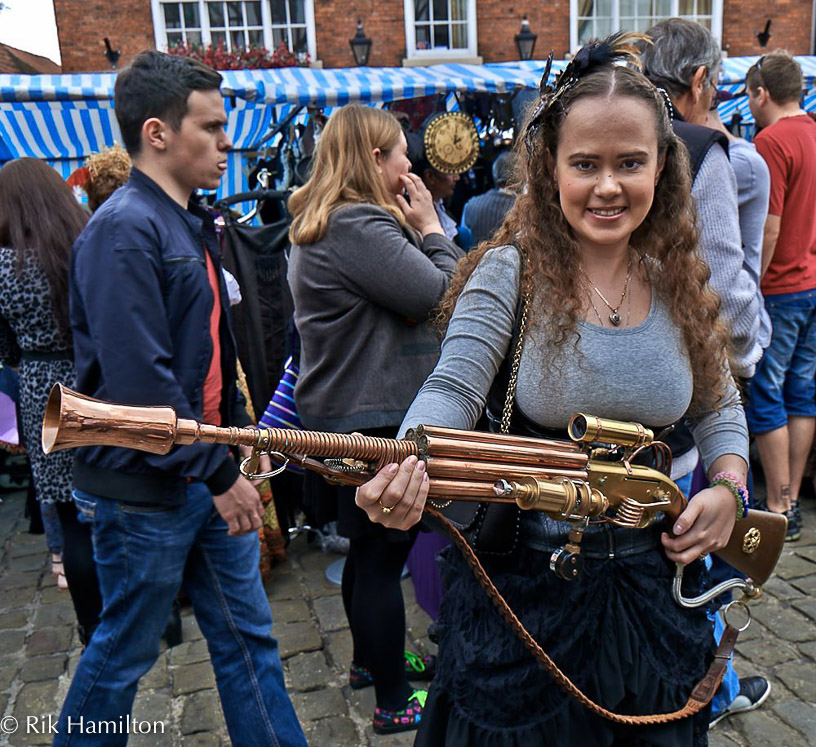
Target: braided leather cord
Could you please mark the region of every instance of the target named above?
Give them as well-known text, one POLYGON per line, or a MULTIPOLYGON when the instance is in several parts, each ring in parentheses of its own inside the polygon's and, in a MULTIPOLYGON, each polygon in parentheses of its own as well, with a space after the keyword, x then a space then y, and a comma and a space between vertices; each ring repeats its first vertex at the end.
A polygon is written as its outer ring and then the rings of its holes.
POLYGON ((553 678, 558 685, 590 711, 612 722, 630 725, 655 725, 673 722, 696 714, 706 706, 713 696, 723 677, 727 663, 736 642, 738 631, 732 626, 727 626, 713 661, 707 673, 694 689, 683 707, 671 713, 643 715, 627 715, 615 713, 597 704, 582 692, 555 663, 526 629, 493 583, 473 550, 459 531, 441 512, 426 504, 425 511, 441 522, 450 537, 462 553, 477 580, 484 589, 498 611, 536 660, 553 678))

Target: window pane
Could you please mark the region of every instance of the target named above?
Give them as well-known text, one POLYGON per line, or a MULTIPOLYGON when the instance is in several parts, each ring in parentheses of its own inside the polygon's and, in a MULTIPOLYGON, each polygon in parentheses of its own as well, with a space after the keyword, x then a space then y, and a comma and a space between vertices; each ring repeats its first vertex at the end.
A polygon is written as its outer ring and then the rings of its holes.
POLYGON ((226 35, 224 31, 212 31, 211 36, 212 45, 217 46, 221 41, 226 47, 226 35))
POLYGON ((678 14, 681 16, 694 14, 694 0, 679 0, 678 7, 678 14))
POLYGON ((467 4, 466 0, 452 0, 451 4, 452 14, 452 20, 467 20, 467 4))
POLYGON ((240 2, 227 2, 227 12, 229 25, 233 27, 243 26, 243 16, 240 2))
POLYGON ((712 4, 711 0, 697 0, 697 8, 696 12, 700 15, 712 15, 712 4))
POLYGON ((624 18, 632 18, 635 14, 635 0, 620 0, 620 5, 619 12, 621 19, 621 26, 625 28, 624 18))
POLYGON ((286 46, 288 46, 288 36, 285 28, 273 28, 273 46, 276 50, 282 42, 286 46))
POLYGON ((701 25, 710 31, 711 23, 711 19, 709 18, 698 18, 697 20, 700 25, 701 25))
POLYGON ((261 26, 262 24, 261 7, 260 2, 247 2, 245 5, 247 26, 261 26))
POLYGON ((449 45, 448 33, 448 29, 447 25, 436 25, 434 28, 434 48, 443 48, 447 49, 449 45))
POLYGON ((271 19, 273 24, 285 24, 286 22, 285 0, 270 0, 271 19))
POLYGON ((178 4, 172 4, 164 5, 165 28, 170 29, 180 28, 181 26, 180 13, 178 4))
POLYGON ((595 17, 611 17, 612 13, 612 0, 596 0, 595 5, 595 17))
POLYGON ((186 35, 187 37, 187 42, 191 44, 200 45, 202 42, 201 31, 187 31, 186 35))
POLYGON ((172 47, 179 43, 183 42, 182 34, 179 32, 167 32, 167 39, 168 47, 172 47))
POLYGON ((612 18, 598 18, 596 21, 596 31, 595 36, 602 38, 612 33, 612 18))
POLYGON ((416 47, 418 50, 422 50, 430 48, 430 36, 429 27, 426 25, 416 25, 416 47))
POLYGON ((239 30, 240 31, 230 31, 230 37, 231 45, 232 49, 242 49, 245 45, 244 32, 239 30))
POLYGON ((306 29, 305 27, 296 27, 292 29, 293 45, 292 51, 296 53, 299 52, 308 52, 306 29))
POLYGON ((458 49, 465 49, 468 47, 467 32, 467 24, 453 24, 451 30, 452 35, 451 40, 451 48, 458 49))
POLYGON ((182 4, 184 21, 185 28, 200 28, 199 11, 198 4, 196 3, 187 2, 182 4))
POLYGON ((305 23, 305 0, 289 0, 290 18, 290 23, 296 23, 301 24, 305 23))
POLYGON ((657 17, 667 18, 672 16, 671 5, 671 0, 655 0, 653 12, 657 22, 657 17))
POLYGON ((224 11, 222 2, 209 2, 208 5, 209 20, 211 26, 220 27, 224 27, 225 24, 224 19, 224 11))
POLYGON ((255 46, 263 46, 263 30, 249 30, 248 33, 249 41, 250 45, 255 46))
POLYGON ((592 31, 593 27, 591 19, 585 18, 580 18, 578 22, 578 41, 581 46, 588 41, 592 36, 592 31))
POLYGON ((416 0, 415 20, 420 21, 429 21, 429 0, 416 0))
POLYGON ((448 20, 448 4, 447 0, 433 0, 433 4, 432 8, 433 12, 433 20, 437 21, 448 20))

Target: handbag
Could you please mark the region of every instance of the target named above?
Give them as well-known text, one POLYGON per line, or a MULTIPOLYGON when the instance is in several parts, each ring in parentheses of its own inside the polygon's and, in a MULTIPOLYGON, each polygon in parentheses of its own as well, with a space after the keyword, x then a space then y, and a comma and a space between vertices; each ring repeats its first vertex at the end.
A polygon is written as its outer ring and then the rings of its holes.
MULTIPOLYGON (((511 554, 517 548, 520 528, 521 509, 514 505, 479 502, 446 501, 440 502, 432 500, 428 503, 441 512, 462 534, 478 554, 499 556, 511 554)), ((527 290, 522 293, 516 311, 516 320, 510 347, 512 354, 505 358, 494 380, 488 395, 485 412, 475 429, 503 433, 526 431, 523 424, 526 419, 518 410, 515 404, 516 386, 532 294, 527 290), (501 405, 501 419, 495 415, 501 405), (502 390, 504 395, 502 404, 502 390)))

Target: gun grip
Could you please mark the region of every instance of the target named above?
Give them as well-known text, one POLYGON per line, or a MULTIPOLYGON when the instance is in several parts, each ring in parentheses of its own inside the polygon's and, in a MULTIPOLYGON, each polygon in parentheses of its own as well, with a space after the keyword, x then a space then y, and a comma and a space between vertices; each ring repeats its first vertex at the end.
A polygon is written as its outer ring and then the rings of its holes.
POLYGON ((750 578, 758 585, 763 585, 772 574, 782 552, 787 526, 785 515, 755 510, 749 510, 747 517, 736 522, 728 544, 716 553, 719 557, 750 578))

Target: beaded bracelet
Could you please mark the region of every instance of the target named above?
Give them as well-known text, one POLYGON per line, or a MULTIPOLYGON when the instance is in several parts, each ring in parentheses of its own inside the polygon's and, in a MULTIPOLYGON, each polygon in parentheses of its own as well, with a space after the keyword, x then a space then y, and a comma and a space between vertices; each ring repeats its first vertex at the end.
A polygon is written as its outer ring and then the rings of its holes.
POLYGON ((718 472, 710 481, 710 485, 721 485, 727 488, 734 496, 737 506, 737 519, 742 519, 747 517, 749 508, 749 497, 747 488, 743 482, 735 474, 727 472, 718 472))

